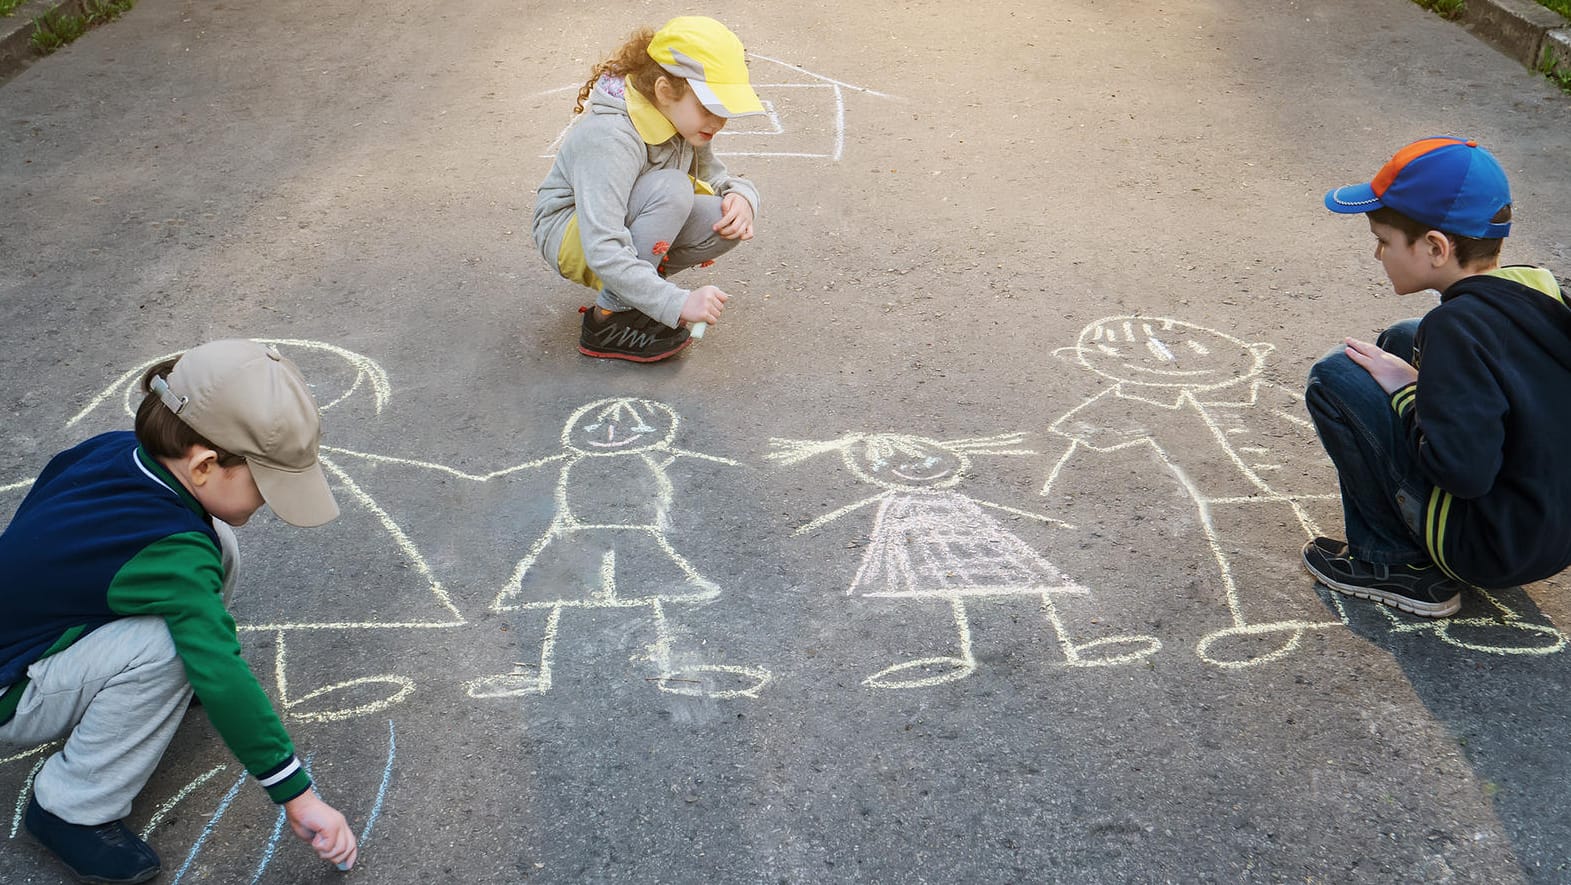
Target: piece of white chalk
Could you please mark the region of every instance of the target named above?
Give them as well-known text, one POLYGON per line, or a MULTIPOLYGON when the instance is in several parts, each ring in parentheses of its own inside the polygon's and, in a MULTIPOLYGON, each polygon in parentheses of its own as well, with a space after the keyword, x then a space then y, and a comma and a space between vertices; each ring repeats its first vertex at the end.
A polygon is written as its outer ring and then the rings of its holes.
POLYGON ((700 321, 692 324, 690 327, 690 338, 695 339, 700 339, 703 337, 707 327, 707 322, 700 321))

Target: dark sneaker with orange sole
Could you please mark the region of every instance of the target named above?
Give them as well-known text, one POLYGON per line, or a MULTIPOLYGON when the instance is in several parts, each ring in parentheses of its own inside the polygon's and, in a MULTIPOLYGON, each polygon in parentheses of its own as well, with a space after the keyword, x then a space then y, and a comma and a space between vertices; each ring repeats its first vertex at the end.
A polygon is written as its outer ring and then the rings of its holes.
POLYGON ((585 355, 598 358, 622 359, 638 362, 650 362, 662 360, 679 352, 691 342, 689 329, 685 327, 673 329, 635 309, 614 312, 593 306, 579 308, 584 317, 578 350, 585 355))
POLYGON ((1337 592, 1382 603, 1416 615, 1439 618, 1451 615, 1460 610, 1462 585, 1449 577, 1436 565, 1387 565, 1366 562, 1350 557, 1346 542, 1320 537, 1306 543, 1302 554, 1306 569, 1321 583, 1337 592))
POLYGON ((33 796, 29 801, 24 818, 24 826, 36 839, 55 854, 82 883, 141 883, 156 877, 162 868, 154 850, 118 820, 95 826, 72 824, 45 810, 33 796))

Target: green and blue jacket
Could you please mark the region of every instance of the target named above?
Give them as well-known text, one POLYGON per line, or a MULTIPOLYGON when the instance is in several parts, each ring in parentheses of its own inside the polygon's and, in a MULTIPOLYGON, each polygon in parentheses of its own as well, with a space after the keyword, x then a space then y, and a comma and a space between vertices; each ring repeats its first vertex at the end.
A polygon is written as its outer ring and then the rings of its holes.
POLYGON ((276 802, 286 802, 312 785, 273 706, 242 656, 236 626, 224 605, 222 555, 210 516, 173 476, 139 446, 132 432, 113 432, 94 437, 50 460, 0 538, 0 692, 0 724, 14 716, 31 663, 64 650, 97 628, 123 617, 152 616, 164 619, 196 696, 227 745, 276 802))

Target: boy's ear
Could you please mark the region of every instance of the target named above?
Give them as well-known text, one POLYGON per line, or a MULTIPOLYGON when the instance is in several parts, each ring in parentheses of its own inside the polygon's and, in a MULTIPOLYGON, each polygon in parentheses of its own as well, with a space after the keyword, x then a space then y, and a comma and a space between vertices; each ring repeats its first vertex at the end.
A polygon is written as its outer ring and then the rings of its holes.
POLYGON ((1079 358, 1080 350, 1078 346, 1071 345, 1058 348, 1052 351, 1052 355, 1067 363, 1076 364, 1080 362, 1079 358))
POLYGON ((1454 244, 1451 239, 1442 232, 1437 230, 1430 230, 1425 234, 1424 239, 1432 266, 1436 268, 1445 266, 1450 260, 1454 253, 1454 244))
POLYGON ((193 445, 187 452, 185 458, 188 475, 194 485, 200 486, 205 484, 218 468, 218 455, 213 449, 193 445))

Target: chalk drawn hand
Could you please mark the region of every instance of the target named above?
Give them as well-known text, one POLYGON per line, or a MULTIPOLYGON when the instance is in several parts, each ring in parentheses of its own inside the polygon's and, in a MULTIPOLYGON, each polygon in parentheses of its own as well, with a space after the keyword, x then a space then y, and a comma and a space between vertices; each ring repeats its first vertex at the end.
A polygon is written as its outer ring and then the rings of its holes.
POLYGON ((352 869, 358 853, 357 841, 343 814, 320 799, 313 788, 283 804, 291 828, 298 837, 308 842, 321 858, 337 865, 343 870, 352 869))

